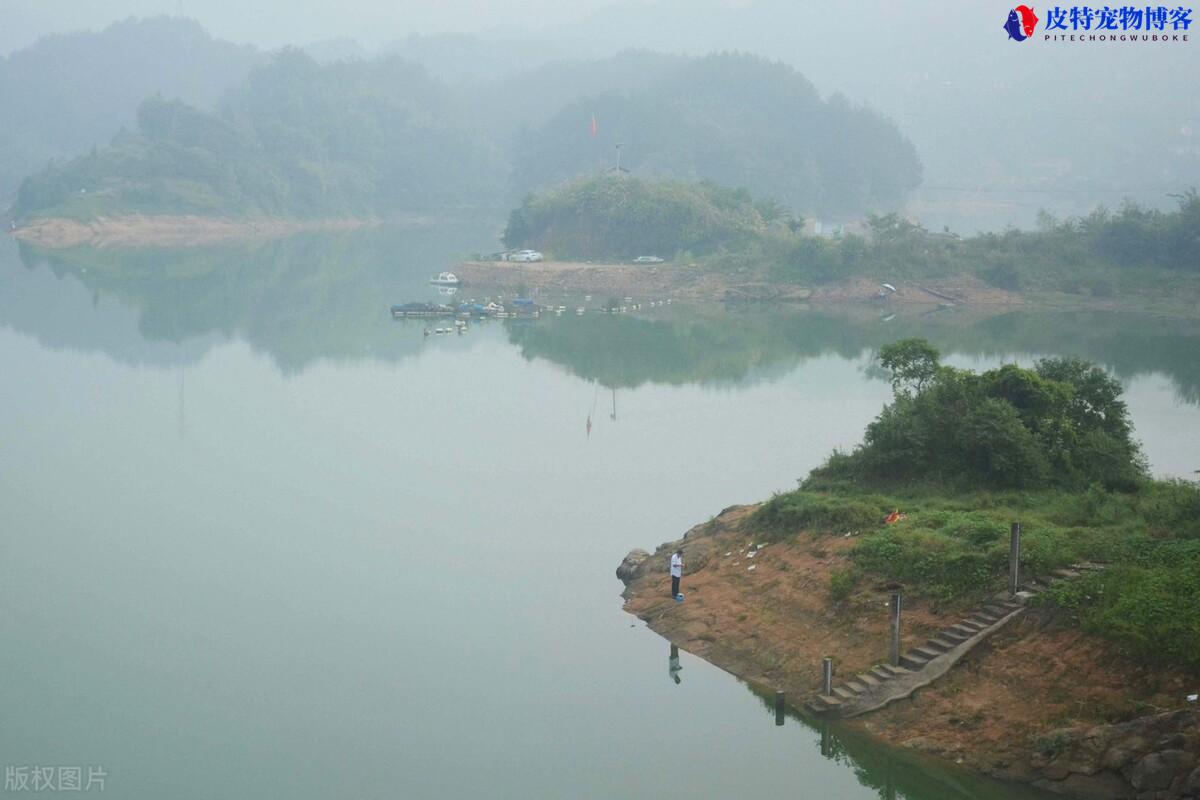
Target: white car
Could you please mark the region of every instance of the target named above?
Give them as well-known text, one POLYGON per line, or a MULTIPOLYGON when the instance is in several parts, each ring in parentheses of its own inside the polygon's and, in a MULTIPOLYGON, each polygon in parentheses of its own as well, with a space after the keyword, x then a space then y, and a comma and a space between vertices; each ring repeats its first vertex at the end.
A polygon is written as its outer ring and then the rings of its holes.
POLYGON ((655 256, 639 256, 633 259, 633 263, 642 264, 656 264, 665 262, 663 258, 655 256))
POLYGON ((544 260, 543 253, 533 250, 522 250, 515 253, 509 257, 509 261, 518 262, 539 262, 544 260))

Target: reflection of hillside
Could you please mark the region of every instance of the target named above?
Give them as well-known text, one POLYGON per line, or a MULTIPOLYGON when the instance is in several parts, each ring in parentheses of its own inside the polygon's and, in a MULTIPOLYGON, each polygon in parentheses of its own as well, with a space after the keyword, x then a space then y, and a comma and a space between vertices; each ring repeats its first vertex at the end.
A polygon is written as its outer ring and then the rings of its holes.
POLYGON ((90 289, 75 277, 55 274, 43 267, 24 269, 19 265, 14 245, 9 253, 0 241, 0 325, 34 337, 44 346, 57 350, 104 353, 131 364, 161 366, 186 365, 198 361, 210 347, 225 338, 216 332, 182 341, 148 338, 139 328, 137 311, 109 294, 90 289))
MULTIPOLYGON (((269 354, 284 371, 297 371, 318 358, 379 358, 392 361, 419 349, 420 337, 398 336, 385 311, 391 301, 428 293, 428 274, 460 257, 478 241, 477 227, 440 226, 402 230, 382 229, 343 235, 313 234, 243 246, 184 249, 84 249, 44 252, 22 247, 19 257, 32 274, 46 267, 61 279, 58 291, 35 300, 45 308, 18 311, 0 306, 0 319, 50 345, 92 349, 112 322, 73 296, 92 297, 97 308, 114 300, 136 314, 136 326, 144 341, 182 343, 236 337, 269 354), (69 303, 79 306, 66 314, 74 333, 65 336, 53 325, 62 323, 61 315, 50 311, 69 303)), ((141 361, 127 341, 108 352, 120 360, 141 361)), ((31 281, 30 275, 12 276, 15 265, 4 268, 5 281, 31 281)))
POLYGON ((866 308, 836 310, 723 312, 719 310, 672 307, 650 318, 593 316, 556 318, 510 330, 510 338, 528 358, 544 358, 564 365, 581 377, 620 389, 650 382, 675 384, 693 382, 718 384, 744 381, 776 374, 801 360, 829 354, 853 359, 896 339, 918 336, 934 341, 944 352, 977 356, 1011 356, 1015 354, 1077 355, 1109 366, 1124 379, 1157 371, 1169 376, 1182 400, 1200 404, 1200 361, 1193 356, 1200 347, 1200 325, 1197 321, 1105 313, 1019 312, 990 315, 948 311, 883 319, 866 308))
MULTIPOLYGON (((823 757, 851 768, 860 784, 877 792, 880 800, 915 797, 925 800, 1045 800, 1056 796, 1026 786, 990 780, 977 773, 955 768, 909 751, 879 744, 860 732, 822 720, 814 720, 789 710, 788 717, 819 734, 815 745, 823 757)), ((746 685, 773 717, 774 713, 774 695, 751 684, 746 685)))
MULTIPOLYGON (((420 335, 402 335, 384 311, 391 302, 431 298, 428 276, 472 250, 486 247, 490 234, 478 223, 403 229, 377 229, 347 234, 311 234, 245 246, 172 250, 77 249, 45 253, 0 242, 0 322, 53 347, 102 352, 129 363, 172 364, 195 362, 216 342, 239 337, 272 357, 282 370, 295 373, 319 358, 399 360, 421 348, 420 335)), ((819 310, 752 309, 731 312, 711 304, 692 308, 677 306, 642 311, 636 316, 573 315, 508 326, 509 338, 527 358, 546 358, 583 377, 618 389, 647 383, 732 385, 779 375, 805 359, 829 354, 853 359, 896 339, 922 335, 948 353, 974 356, 1077 355, 1109 366, 1125 379, 1152 372, 1168 375, 1182 400, 1200 405, 1200 321, 1094 312, 1016 312, 990 315, 959 309, 885 319, 869 305, 819 310)))

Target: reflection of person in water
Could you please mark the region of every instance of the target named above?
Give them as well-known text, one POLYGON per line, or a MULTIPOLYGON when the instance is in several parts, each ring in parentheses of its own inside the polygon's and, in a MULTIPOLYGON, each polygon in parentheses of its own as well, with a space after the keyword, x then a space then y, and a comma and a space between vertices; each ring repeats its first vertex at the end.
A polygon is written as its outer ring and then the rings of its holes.
POLYGON ((676 684, 681 684, 681 679, 678 672, 682 669, 679 659, 679 651, 677 645, 671 643, 669 658, 669 675, 676 684))

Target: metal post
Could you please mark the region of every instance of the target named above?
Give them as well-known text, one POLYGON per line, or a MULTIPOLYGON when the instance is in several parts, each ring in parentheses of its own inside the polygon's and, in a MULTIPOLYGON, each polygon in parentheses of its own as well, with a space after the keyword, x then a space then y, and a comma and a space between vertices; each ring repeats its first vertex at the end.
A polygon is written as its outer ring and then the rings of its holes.
POLYGON ((900 632, 901 608, 901 592, 892 592, 890 598, 890 640, 889 663, 893 666, 899 666, 901 637, 900 632))
POLYGON ((780 726, 784 725, 785 719, 785 692, 781 691, 775 691, 775 722, 776 726, 780 726))
POLYGON ((833 662, 832 657, 824 657, 822 664, 822 695, 828 696, 832 694, 833 662))
POLYGON ((1021 531, 1019 522, 1014 521, 1011 525, 1010 548, 1009 595, 1015 595, 1020 587, 1020 541, 1021 531))

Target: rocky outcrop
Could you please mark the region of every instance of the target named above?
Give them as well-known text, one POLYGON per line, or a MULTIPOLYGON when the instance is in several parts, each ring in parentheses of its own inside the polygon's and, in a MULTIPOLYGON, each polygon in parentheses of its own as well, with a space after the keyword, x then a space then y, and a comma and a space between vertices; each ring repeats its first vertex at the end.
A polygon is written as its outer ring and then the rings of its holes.
POLYGON ((1148 716, 1120 724, 1058 730, 1038 738, 1031 765, 1039 776, 1036 785, 1062 794, 1106 800, 1133 798, 1137 800, 1176 800, 1200 798, 1200 711, 1188 709, 1148 716))
POLYGON ((626 555, 616 570, 616 576, 623 584, 627 585, 634 580, 640 570, 651 555, 643 549, 635 548, 626 555))

